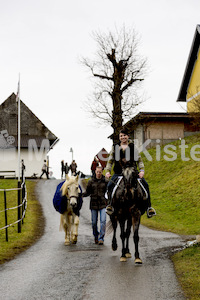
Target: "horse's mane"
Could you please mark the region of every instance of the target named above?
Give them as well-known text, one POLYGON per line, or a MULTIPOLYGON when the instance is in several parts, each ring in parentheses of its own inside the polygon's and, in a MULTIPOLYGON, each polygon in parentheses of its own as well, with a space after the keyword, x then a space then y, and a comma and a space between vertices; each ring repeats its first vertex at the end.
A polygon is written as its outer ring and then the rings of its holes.
POLYGON ((66 180, 63 184, 61 188, 62 194, 62 196, 66 195, 67 197, 68 193, 68 186, 75 183, 78 183, 78 176, 70 176, 72 177, 67 176, 66 180))

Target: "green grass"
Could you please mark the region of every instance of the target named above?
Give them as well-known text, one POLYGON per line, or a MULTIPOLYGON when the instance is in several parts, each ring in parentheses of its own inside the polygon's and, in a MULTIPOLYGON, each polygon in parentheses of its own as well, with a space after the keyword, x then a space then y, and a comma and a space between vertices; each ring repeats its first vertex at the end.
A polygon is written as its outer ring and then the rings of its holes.
POLYGON ((187 299, 195 300, 200 299, 200 289, 199 285, 200 281, 200 247, 196 246, 193 246, 195 247, 185 249, 185 250, 178 253, 173 256, 172 259, 173 260, 177 276, 184 290, 186 298, 187 299))
MULTIPOLYGON (((0 230, 0 264, 11 259, 21 252, 29 247, 42 235, 44 228, 44 220, 42 214, 42 210, 40 205, 35 196, 35 181, 26 181, 27 190, 28 198, 27 211, 25 217, 24 222, 21 229, 21 233, 18 233, 18 225, 16 224, 8 228, 8 242, 6 241, 5 236, 5 230, 0 230)), ((0 179, 0 189, 8 189, 17 187, 17 180, 6 180, 0 179)), ((12 207, 17 205, 17 192, 9 192, 7 194, 7 208, 12 207)), ((17 210, 8 210, 8 223, 12 223, 17 220, 17 210)), ((0 211, 4 210, 4 203, 3 192, 0 192, 0 211)), ((4 212, 0 212, 0 228, 2 228, 5 224, 4 212)))
MULTIPOLYGON (((196 161, 191 158, 191 149, 196 145, 200 145, 200 135, 196 135, 185 139, 187 147, 185 150, 185 157, 190 159, 187 161, 183 161, 181 157, 180 140, 172 144, 176 149, 177 160, 171 161, 166 161, 164 158, 165 153, 163 148, 162 148, 159 162, 156 158, 156 148, 153 148, 148 151, 152 158, 151 162, 142 154, 145 166, 145 178, 149 184, 150 188, 152 205, 156 210, 158 216, 149 219, 144 215, 142 218, 142 224, 155 229, 173 232, 183 235, 195 235, 200 234, 200 162, 196 161)), ((182 287, 187 299, 195 300, 200 298, 200 246, 194 246, 196 247, 188 248, 176 254, 172 257, 178 279, 182 287)), ((195 157, 200 158, 199 153, 195 157)), ((173 156, 167 155, 169 157, 173 156)))
POLYGON ((192 160, 189 154, 192 147, 200 142, 200 136, 198 135, 186 139, 188 147, 185 156, 191 159, 188 161, 182 161, 179 145, 180 141, 172 144, 177 147, 177 159, 174 161, 166 161, 163 157, 165 154, 162 148, 161 158, 160 162, 156 160, 156 149, 150 149, 149 152, 153 160, 149 161, 143 156, 145 167, 145 178, 149 184, 151 193, 152 206, 156 209, 157 215, 155 218, 149 219, 142 217, 142 223, 153 228, 188 235, 195 235, 200 233, 200 200, 199 202, 200 194, 200 162, 192 160))

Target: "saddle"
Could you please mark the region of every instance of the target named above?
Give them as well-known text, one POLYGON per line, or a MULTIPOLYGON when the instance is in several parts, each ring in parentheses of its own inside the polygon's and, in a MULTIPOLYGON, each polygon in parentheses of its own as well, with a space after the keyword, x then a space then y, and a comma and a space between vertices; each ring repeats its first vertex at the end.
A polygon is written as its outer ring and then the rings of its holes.
MULTIPOLYGON (((147 200, 148 198, 148 193, 143 184, 142 185, 142 180, 141 178, 137 178, 138 183, 141 188, 142 193, 143 197, 143 200, 147 200)), ((116 191, 123 177, 124 176, 119 176, 115 179, 114 183, 115 185, 112 191, 111 198, 111 199, 113 198, 116 191)))
POLYGON ((124 176, 119 176, 115 179, 114 183, 115 185, 112 191, 111 198, 112 199, 113 198, 117 188, 118 188, 119 185, 123 177, 124 176))
POLYGON ((137 180, 142 190, 143 196, 143 200, 147 200, 148 198, 148 193, 143 184, 142 185, 142 180, 143 179, 139 178, 137 180))

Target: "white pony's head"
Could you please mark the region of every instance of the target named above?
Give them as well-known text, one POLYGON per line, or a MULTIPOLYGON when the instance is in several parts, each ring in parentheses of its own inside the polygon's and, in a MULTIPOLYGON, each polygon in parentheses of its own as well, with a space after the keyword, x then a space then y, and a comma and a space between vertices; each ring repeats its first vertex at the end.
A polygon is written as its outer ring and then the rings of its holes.
POLYGON ((68 177, 70 176, 66 175, 66 180, 62 186, 61 188, 62 192, 62 195, 67 197, 69 199, 70 203, 71 206, 75 208, 77 205, 77 200, 80 192, 81 192, 79 187, 78 180, 79 176, 74 176, 68 177))

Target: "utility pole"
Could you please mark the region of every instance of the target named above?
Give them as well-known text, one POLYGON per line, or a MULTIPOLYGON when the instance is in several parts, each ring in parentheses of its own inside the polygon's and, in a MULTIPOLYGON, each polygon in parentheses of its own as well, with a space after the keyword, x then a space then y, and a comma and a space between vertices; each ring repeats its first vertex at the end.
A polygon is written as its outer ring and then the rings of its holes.
POLYGON ((72 162, 73 160, 73 150, 71 146, 70 151, 72 154, 72 162))

